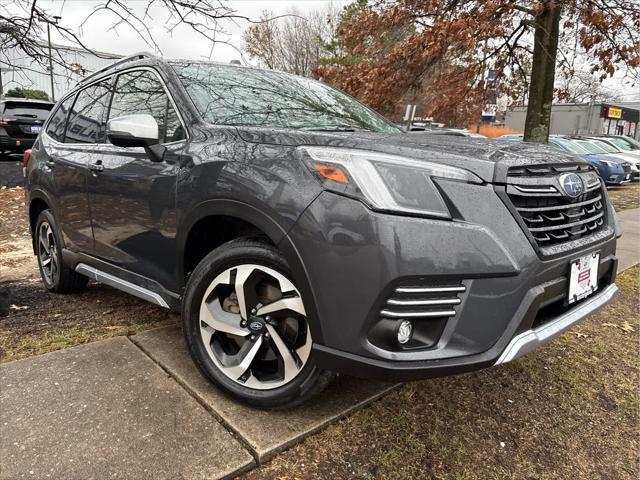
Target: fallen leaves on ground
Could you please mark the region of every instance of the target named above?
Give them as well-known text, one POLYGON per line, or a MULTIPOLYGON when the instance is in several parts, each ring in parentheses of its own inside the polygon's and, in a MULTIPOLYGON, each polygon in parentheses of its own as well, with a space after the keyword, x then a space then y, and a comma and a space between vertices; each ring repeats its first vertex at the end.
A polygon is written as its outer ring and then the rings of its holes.
POLYGON ((625 333, 631 333, 635 331, 634 327, 627 321, 625 321, 620 324, 607 322, 601 324, 602 326, 615 328, 625 333))

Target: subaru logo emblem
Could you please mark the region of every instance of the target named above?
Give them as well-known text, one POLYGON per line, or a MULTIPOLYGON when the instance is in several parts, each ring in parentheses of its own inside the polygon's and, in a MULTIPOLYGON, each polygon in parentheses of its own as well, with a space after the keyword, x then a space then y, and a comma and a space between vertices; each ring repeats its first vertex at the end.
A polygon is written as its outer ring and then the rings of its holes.
POLYGON ((564 192, 568 197, 573 198, 577 197, 582 194, 584 189, 582 179, 577 175, 573 173, 564 174, 559 177, 559 182, 561 187, 564 192))
POLYGON ((262 323, 257 321, 251 321, 249 325, 250 330, 255 331, 260 331, 262 328, 262 323))

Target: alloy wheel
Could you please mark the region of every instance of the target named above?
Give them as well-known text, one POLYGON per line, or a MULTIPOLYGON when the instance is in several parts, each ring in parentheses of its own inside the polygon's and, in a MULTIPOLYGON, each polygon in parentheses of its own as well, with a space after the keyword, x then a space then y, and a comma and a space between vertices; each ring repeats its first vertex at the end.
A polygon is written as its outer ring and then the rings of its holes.
POLYGON ((41 269, 47 283, 51 285, 55 284, 55 282, 59 274, 59 267, 56 240, 50 225, 46 220, 40 224, 38 238, 38 256, 41 269))
POLYGON ((301 372, 310 355, 312 340, 301 295, 291 281, 278 271, 261 265, 244 264, 227 269, 216 277, 205 291, 199 313, 201 337, 208 354, 218 369, 233 381, 245 387, 260 390, 273 389, 287 384, 301 372))

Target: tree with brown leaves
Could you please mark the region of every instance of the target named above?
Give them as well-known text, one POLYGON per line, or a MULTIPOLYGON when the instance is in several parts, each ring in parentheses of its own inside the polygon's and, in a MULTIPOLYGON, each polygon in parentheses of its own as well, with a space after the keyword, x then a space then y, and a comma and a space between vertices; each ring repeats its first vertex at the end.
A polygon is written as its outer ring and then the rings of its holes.
POLYGON ((426 114, 449 118, 454 123, 469 124, 478 118, 485 85, 485 71, 492 68, 501 86, 501 93, 516 97, 527 91, 528 109, 524 135, 527 141, 547 142, 556 71, 556 59, 574 55, 578 46, 587 59, 587 69, 602 81, 622 69, 636 85, 640 63, 640 4, 634 0, 445 0, 359 0, 345 10, 335 43, 338 54, 315 73, 388 115, 395 115, 405 101, 419 102, 427 108, 426 114))

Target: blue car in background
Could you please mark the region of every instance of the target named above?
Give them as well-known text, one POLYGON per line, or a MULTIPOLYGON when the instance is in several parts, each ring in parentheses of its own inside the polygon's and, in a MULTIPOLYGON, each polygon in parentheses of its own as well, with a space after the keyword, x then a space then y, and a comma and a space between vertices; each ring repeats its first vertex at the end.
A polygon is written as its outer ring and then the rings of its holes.
MULTIPOLYGON (((549 143, 550 145, 578 156, 592 164, 597 170, 599 174, 606 184, 612 186, 619 185, 630 180, 630 173, 629 168, 624 169, 626 162, 614 157, 602 154, 596 154, 591 152, 577 140, 573 140, 565 137, 557 136, 549 136, 549 143)), ((523 135, 509 134, 497 138, 497 140, 510 141, 522 141, 523 135)))
POLYGON ((602 152, 602 150, 592 145, 589 141, 557 136, 550 136, 548 144, 556 146, 561 149, 579 156, 594 165, 605 182, 606 185, 619 185, 631 181, 631 164, 623 159, 602 152))

